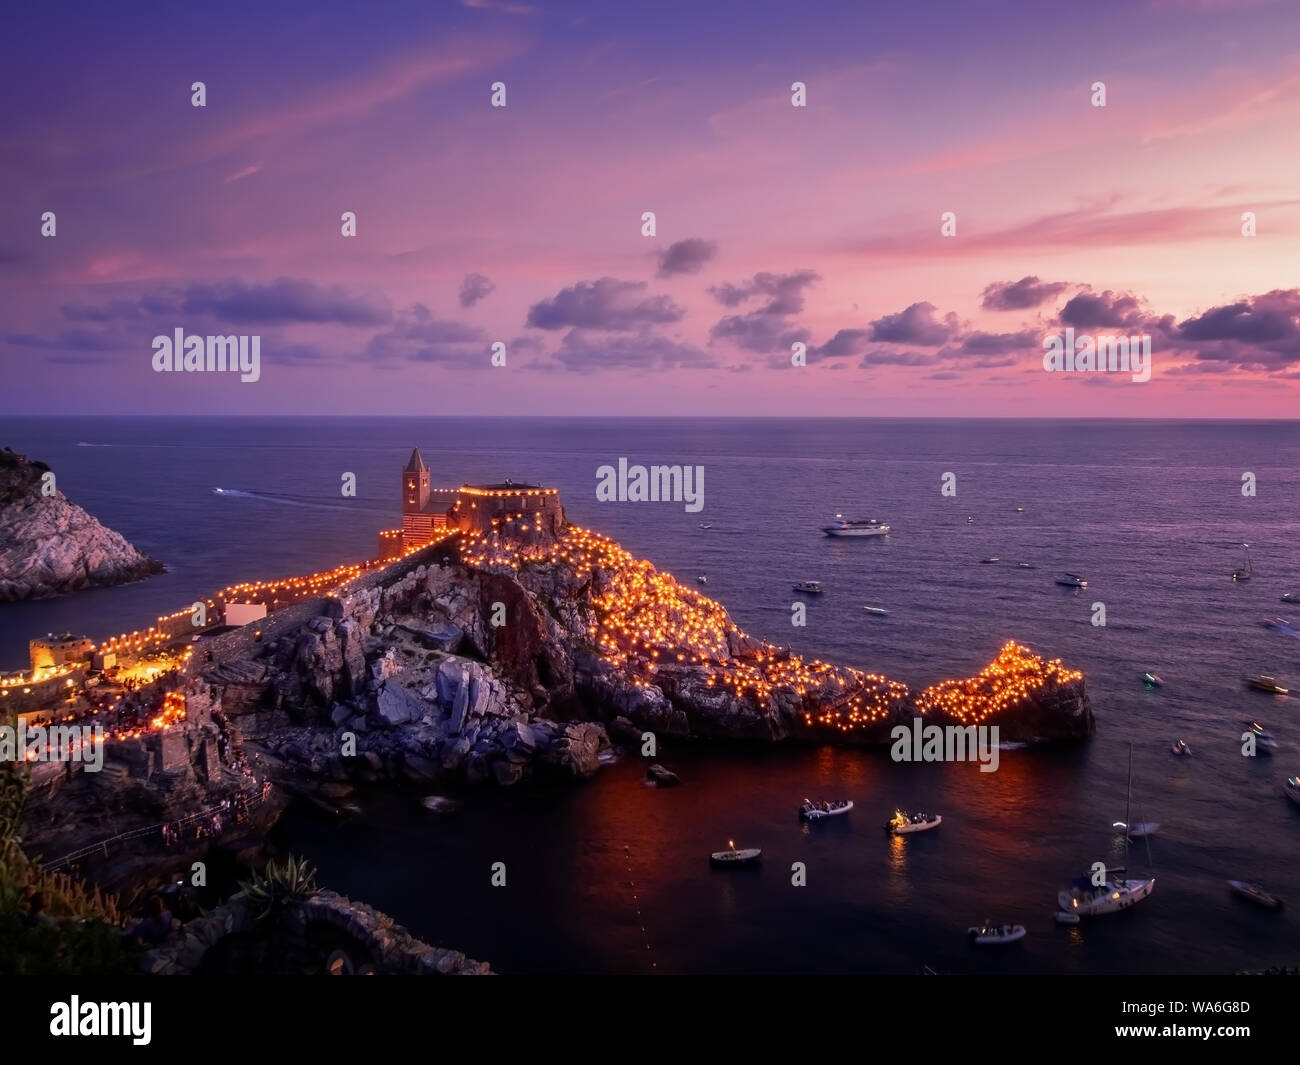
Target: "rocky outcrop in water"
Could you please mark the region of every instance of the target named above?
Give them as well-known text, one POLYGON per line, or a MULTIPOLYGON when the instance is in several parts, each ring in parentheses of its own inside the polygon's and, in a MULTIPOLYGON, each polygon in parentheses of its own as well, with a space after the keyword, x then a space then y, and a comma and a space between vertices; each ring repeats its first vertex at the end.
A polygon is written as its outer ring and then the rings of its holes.
POLYGON ((336 804, 357 781, 454 779, 510 785, 532 777, 578 778, 594 773, 610 743, 605 721, 629 743, 643 730, 663 737, 888 744, 892 727, 920 718, 942 725, 999 724, 1002 740, 1088 736, 1095 725, 1081 676, 1009 642, 981 675, 916 692, 888 678, 803 657, 740 632, 722 607, 594 534, 570 526, 557 541, 539 546, 475 539, 449 549, 445 563, 410 566, 393 578, 327 601, 322 614, 257 652, 256 657, 197 666, 237 728, 281 766, 280 781, 336 804))
POLYGON ((0 602, 45 597, 97 587, 106 587, 134 581, 164 571, 162 564, 142 554, 117 533, 109 529, 57 491, 52 495, 43 494, 43 480, 50 467, 5 449, 0 452, 0 602))

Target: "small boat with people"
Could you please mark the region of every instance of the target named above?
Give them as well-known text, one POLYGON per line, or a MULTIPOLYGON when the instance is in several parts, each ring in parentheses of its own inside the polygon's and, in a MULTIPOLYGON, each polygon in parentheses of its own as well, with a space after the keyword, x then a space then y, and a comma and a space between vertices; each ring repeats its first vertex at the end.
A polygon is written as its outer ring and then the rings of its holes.
POLYGON ((968 938, 973 945, 999 945, 1012 943, 1023 939, 1026 933, 1025 926, 1018 924, 995 924, 987 918, 983 924, 968 928, 968 938))
POLYGON ((892 818, 886 822, 884 828, 886 833, 892 835, 901 835, 912 834, 937 828, 942 822, 942 816, 923 812, 909 813, 896 810, 892 818))
POLYGON ((1087 580, 1077 574, 1069 572, 1062 572, 1055 577, 1055 583, 1063 586, 1079 588, 1086 588, 1088 584, 1087 580))
POLYGON ((1259 722, 1249 721, 1245 723, 1253 741, 1256 754, 1271 755, 1279 748, 1276 740, 1259 722))
POLYGON ((1191 748, 1185 741, 1180 738, 1173 743, 1172 748, 1172 754, 1179 756, 1187 756, 1191 755, 1191 748))
POLYGON ((1249 688, 1273 694, 1288 695, 1288 689, 1279 684, 1273 675, 1256 675, 1243 678, 1244 682, 1249 688))
POLYGON ((889 611, 884 607, 868 605, 863 608, 868 613, 878 616, 888 616, 889 611))
POLYGON ((827 536, 836 538, 855 537, 878 537, 888 535, 891 530, 891 526, 876 519, 858 520, 845 520, 841 514, 837 514, 833 523, 822 527, 821 531, 827 536))
POLYGON ((761 856, 761 848, 753 848, 737 849, 733 841, 729 840, 729 846, 727 850, 712 853, 710 857, 711 864, 723 867, 730 867, 751 866, 759 863, 761 856))
POLYGON ((1258 884, 1236 880, 1228 880, 1227 884, 1230 890, 1236 895, 1261 907, 1272 910, 1280 910, 1285 904, 1283 899, 1265 890, 1258 884))
POLYGON ((853 809, 854 803, 850 800, 843 799, 839 800, 825 800, 815 801, 807 800, 800 806, 800 815, 802 819, 812 821, 846 814, 853 809))
POLYGON ((820 581, 811 580, 797 582, 791 586, 795 592, 812 595, 819 595, 823 594, 824 590, 820 581))

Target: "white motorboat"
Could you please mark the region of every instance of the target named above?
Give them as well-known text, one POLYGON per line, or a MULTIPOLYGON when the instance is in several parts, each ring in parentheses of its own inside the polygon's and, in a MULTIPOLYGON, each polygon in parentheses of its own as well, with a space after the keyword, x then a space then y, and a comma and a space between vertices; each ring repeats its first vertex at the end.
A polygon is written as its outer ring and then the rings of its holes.
POLYGON ((1162 687, 1164 683, 1161 677, 1153 672, 1149 671, 1143 674, 1143 678, 1145 686, 1153 688, 1157 688, 1162 687))
POLYGON ((1000 562, 1000 558, 994 555, 986 557, 980 560, 982 564, 994 564, 1000 562))
POLYGON ((1055 578, 1055 583, 1065 586, 1079 588, 1086 588, 1088 585, 1088 581, 1079 575, 1068 572, 1059 573, 1055 578))
POLYGON ((890 526, 875 519, 861 520, 847 520, 837 513, 836 519, 832 524, 821 527, 824 534, 830 537, 878 537, 888 535, 891 530, 890 526))
POLYGON ((1192 753, 1189 745, 1183 739, 1179 739, 1174 742, 1171 749, 1173 754, 1180 756, 1188 756, 1192 753))
POLYGON ((1026 931, 1023 925, 1017 924, 994 924, 986 919, 983 924, 968 928, 968 937, 973 945, 998 945, 1012 943, 1024 938, 1026 931))
POLYGON ((1284 905, 1284 899, 1265 890, 1257 884, 1230 879, 1227 883, 1232 892, 1248 901, 1267 909, 1276 910, 1281 909, 1284 905))
POLYGON ((703 585, 707 585, 708 579, 707 575, 700 574, 702 575, 698 575, 696 579, 698 584, 703 585))
POLYGON ((800 581, 792 585, 793 590, 797 592, 814 595, 821 595, 824 591, 822 584, 818 581, 800 581))
POLYGON ((892 835, 903 835, 916 833, 937 828, 942 822, 942 816, 920 812, 909 814, 902 811, 895 811, 895 815, 884 825, 885 833, 892 835))
POLYGON ((1025 569, 1033 569, 1034 567, 1031 563, 1022 561, 1017 564, 1018 568, 1025 569))
POLYGON ((736 849, 733 841, 729 841, 729 849, 711 853, 710 860, 712 864, 727 867, 753 865, 759 863, 761 856, 761 848, 736 849))
POLYGON ((713 528, 713 523, 707 523, 702 522, 697 526, 701 529, 706 530, 713 528))
POLYGON ((811 801, 806 800, 800 809, 800 817, 806 820, 819 820, 848 813, 853 809, 854 803, 850 800, 811 801))
POLYGON ((887 609, 879 606, 872 606, 868 605, 863 608, 868 613, 878 616, 887 616, 889 612, 887 609))
POLYGON ((1288 695, 1288 689, 1280 685, 1272 675, 1258 675, 1244 678, 1244 684, 1253 689, 1273 694, 1288 695))
MULTIPOLYGON (((1154 890, 1155 878, 1130 878, 1127 874, 1127 860, 1132 830, 1142 826, 1133 825, 1124 835, 1125 866, 1108 874, 1101 884, 1096 884, 1091 876, 1085 875, 1073 879, 1058 892, 1057 901, 1061 911, 1089 917, 1111 914, 1127 909, 1149 897, 1154 890)), ((1130 825, 1127 808, 1131 806, 1132 763, 1133 747, 1130 743, 1125 822, 1116 823, 1121 827, 1130 825)))

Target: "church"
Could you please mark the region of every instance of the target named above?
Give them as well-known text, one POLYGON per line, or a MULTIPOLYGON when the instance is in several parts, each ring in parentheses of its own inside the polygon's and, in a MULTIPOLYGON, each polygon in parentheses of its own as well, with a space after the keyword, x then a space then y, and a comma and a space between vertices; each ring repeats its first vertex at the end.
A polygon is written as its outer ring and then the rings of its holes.
POLYGON ((457 489, 432 487, 430 471, 417 446, 402 472, 402 528, 380 533, 379 558, 395 558, 456 531, 485 534, 499 533, 531 538, 537 537, 554 538, 560 534, 565 519, 558 489, 508 480, 499 484, 476 485, 463 484, 457 489))

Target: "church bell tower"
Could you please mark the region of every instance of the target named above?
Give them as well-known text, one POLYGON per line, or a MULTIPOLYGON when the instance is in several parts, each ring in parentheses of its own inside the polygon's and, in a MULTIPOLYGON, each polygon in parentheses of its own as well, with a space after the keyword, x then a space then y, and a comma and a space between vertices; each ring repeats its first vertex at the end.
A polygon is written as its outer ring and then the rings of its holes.
POLYGON ((417 446, 413 451, 409 461, 403 472, 403 513, 422 513, 427 505, 431 494, 430 472, 425 464, 417 446))

